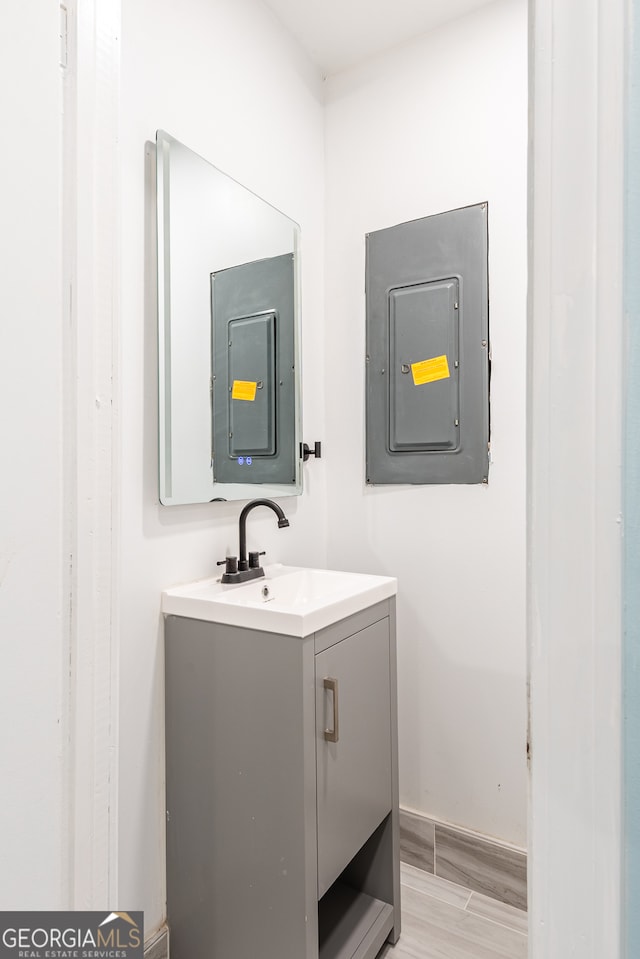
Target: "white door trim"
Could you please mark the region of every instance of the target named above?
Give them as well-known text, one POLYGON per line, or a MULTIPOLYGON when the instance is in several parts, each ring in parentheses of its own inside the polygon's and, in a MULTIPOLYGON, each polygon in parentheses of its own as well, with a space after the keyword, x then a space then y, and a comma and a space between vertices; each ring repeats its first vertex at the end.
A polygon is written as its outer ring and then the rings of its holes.
POLYGON ((621 812, 621 481, 623 309, 623 108, 625 33, 625 0, 531 0, 531 88, 529 332, 528 343, 528 625, 531 765, 530 804, 530 956, 540 959, 600 959, 620 956, 621 812))
POLYGON ((65 0, 68 35, 63 127, 64 263, 63 267, 67 322, 65 326, 65 426, 66 534, 70 558, 68 580, 70 603, 68 836, 68 896, 71 909, 117 908, 117 744, 118 718, 117 651, 118 463, 118 387, 117 383, 119 276, 118 212, 119 208, 118 160, 120 0, 65 0))

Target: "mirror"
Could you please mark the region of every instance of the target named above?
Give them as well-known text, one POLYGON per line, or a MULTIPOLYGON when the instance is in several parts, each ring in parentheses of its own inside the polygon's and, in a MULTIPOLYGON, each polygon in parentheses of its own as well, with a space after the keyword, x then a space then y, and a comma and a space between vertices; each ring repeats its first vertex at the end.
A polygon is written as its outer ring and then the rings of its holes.
POLYGON ((162 130, 156 134, 157 181, 159 428, 159 500, 166 505, 301 494, 300 431, 300 230, 296 223, 162 130))

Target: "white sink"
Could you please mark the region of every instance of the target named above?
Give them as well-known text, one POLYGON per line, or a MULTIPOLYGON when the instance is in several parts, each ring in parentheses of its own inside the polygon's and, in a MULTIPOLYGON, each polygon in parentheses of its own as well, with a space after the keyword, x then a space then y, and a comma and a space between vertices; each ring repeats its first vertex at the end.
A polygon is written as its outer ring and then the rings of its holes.
POLYGON ((276 564, 265 567, 265 577, 242 584, 222 584, 219 577, 200 581, 166 590, 162 595, 162 610, 165 615, 173 614, 190 618, 303 637, 376 603, 395 595, 397 591, 397 580, 391 577, 318 569, 293 567, 276 564))

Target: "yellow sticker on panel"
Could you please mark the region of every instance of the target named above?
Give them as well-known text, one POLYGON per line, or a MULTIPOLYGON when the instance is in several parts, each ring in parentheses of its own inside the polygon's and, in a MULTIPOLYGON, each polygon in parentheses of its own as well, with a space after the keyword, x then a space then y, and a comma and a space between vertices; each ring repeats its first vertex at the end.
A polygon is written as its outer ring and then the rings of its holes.
POLYGON ((257 382, 234 380, 232 388, 232 399, 236 400, 253 401, 255 400, 257 386, 257 382))
POLYGON ((411 364, 414 385, 418 386, 427 383, 451 377, 446 354, 411 364))

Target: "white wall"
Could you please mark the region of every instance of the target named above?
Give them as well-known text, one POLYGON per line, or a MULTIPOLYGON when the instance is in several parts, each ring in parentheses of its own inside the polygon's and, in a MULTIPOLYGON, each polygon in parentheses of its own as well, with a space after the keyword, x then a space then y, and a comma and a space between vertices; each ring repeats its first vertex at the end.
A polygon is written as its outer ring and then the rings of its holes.
POLYGON ((0 471, 0 630, 2 657, 0 672, 0 818, 3 825, 0 846, 0 909, 65 907, 65 802, 66 765, 64 711, 65 670, 68 666, 67 625, 63 600, 63 431, 60 152, 61 92, 57 5, 41 0, 26 5, 15 5, 0 41, 0 84, 4 92, 2 117, 3 141, 0 169, 2 311, 0 335, 0 434, 2 438, 2 467, 0 471))
POLYGON ((525 544, 525 368, 526 280, 527 20, 526 0, 501 0, 328 82, 327 118, 326 375, 328 384, 326 453, 329 487, 329 565, 398 576, 398 626, 401 802, 404 806, 524 846, 526 833, 525 544), (493 362, 491 388, 492 460, 488 487, 442 486, 364 488, 364 357, 365 351, 364 236, 369 231, 480 201, 489 202, 490 330, 493 362))
MULTIPOLYGON (((257 0, 140 0, 122 5, 121 173, 122 177, 121 460, 120 606, 120 694, 119 903, 144 910, 147 931, 160 924, 164 913, 163 713, 161 589, 172 584, 213 574, 227 551, 237 552, 238 503, 162 508, 158 503, 157 470, 156 330, 153 299, 145 285, 145 272, 154 253, 149 235, 145 236, 145 142, 163 128, 299 222, 302 229, 304 428, 306 440, 324 439, 323 380, 323 115, 320 78, 300 56, 267 9, 257 0)), ((266 560, 324 565, 326 554, 324 462, 311 460, 305 469, 305 496, 281 500, 292 526, 279 532, 271 512, 259 511, 249 522, 250 542, 268 551, 266 560)))

